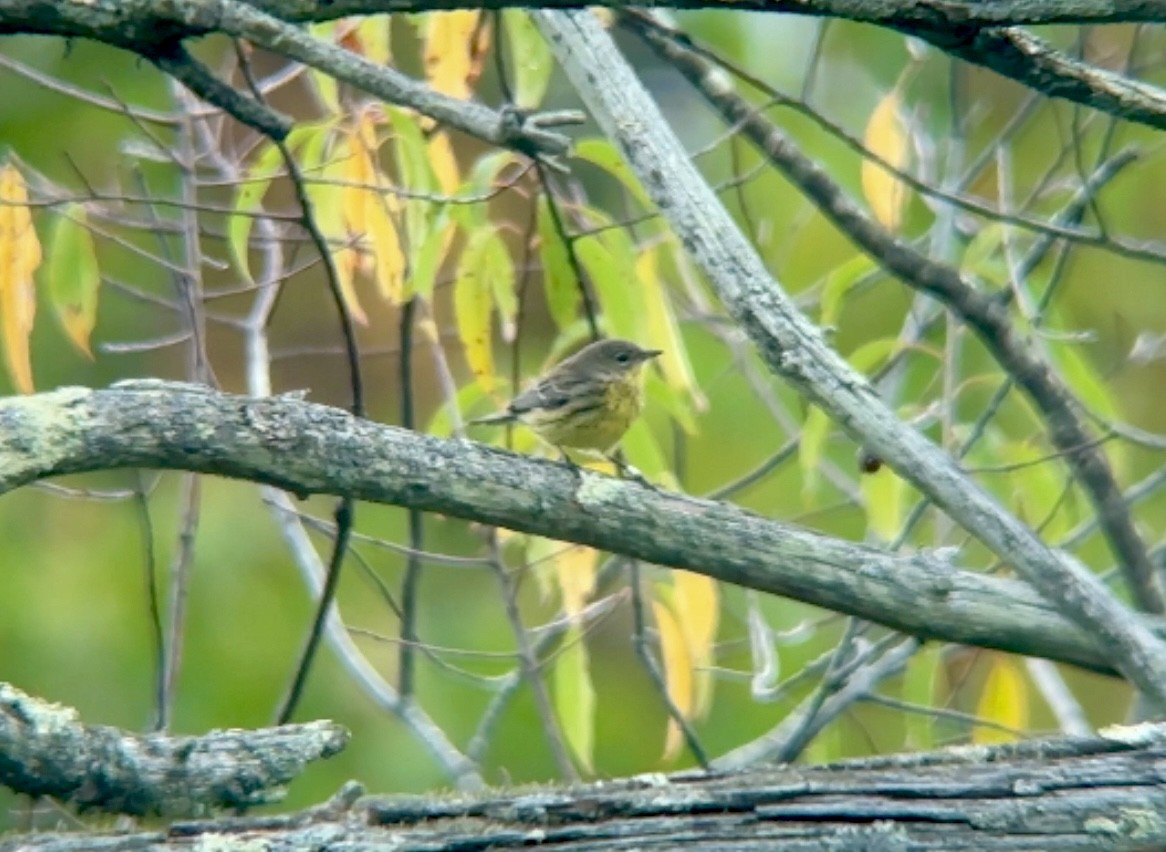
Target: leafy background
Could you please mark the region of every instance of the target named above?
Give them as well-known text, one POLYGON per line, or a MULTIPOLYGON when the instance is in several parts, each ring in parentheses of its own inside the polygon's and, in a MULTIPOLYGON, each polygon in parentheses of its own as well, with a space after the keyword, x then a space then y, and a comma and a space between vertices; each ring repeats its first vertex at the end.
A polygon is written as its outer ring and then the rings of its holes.
MULTIPOLYGON (((774 379, 726 329, 715 303, 657 221, 649 220, 576 241, 609 331, 644 341, 668 341, 671 361, 650 382, 650 411, 626 444, 631 461, 658 480, 702 495, 755 468, 804 427, 801 453, 732 499, 754 511, 852 539, 888 540, 916 497, 887 470, 860 478, 853 444, 774 379)), ((0 499, 0 680, 79 709, 86 721, 143 730, 151 723, 154 656, 146 594, 143 531, 134 501, 79 499, 28 487, 0 499)), ((869 27, 749 14, 697 13, 680 16, 686 29, 781 90, 798 95, 813 67, 812 107, 908 170, 953 160, 952 122, 963 118, 965 162, 992 148, 1026 96, 1021 88, 869 27)), ((512 389, 512 358, 524 377, 581 342, 588 332, 544 208, 516 192, 449 210, 423 200, 390 212, 417 227, 404 241, 445 255, 429 284, 437 335, 455 370, 462 416, 492 411, 512 389), (532 218, 543 243, 538 272, 521 285, 522 240, 532 218), (519 344, 508 337, 522 301, 519 344)), ((311 602, 254 487, 204 480, 174 731, 269 725, 311 617, 311 602)), ((890 355, 912 298, 899 283, 885 278, 778 176, 764 170, 721 196, 753 238, 779 281, 831 330, 834 346, 870 372, 890 355)), ((1158 268, 1093 248, 1073 248, 1046 325, 1065 334, 1042 342, 1088 403, 1148 430, 1166 429, 1159 399, 1163 361, 1128 358, 1138 334, 1160 335, 1166 323, 1158 268)), ((738 589, 684 591, 669 571, 646 569, 672 688, 687 691, 698 732, 712 755, 736 747, 776 724, 814 685, 808 680, 769 705, 750 697, 749 595, 738 589), (715 648, 686 645, 681 633, 712 617, 719 613, 715 648), (701 716, 698 695, 711 687, 712 701, 701 716)), ((557 704, 580 765, 601 777, 691 765, 688 752, 664 755, 669 728, 663 702, 633 652, 625 600, 550 666, 557 704)), ((171 163, 135 157, 142 135, 133 122, 0 67, 0 141, 46 186, 128 193, 138 175, 152 193, 174 195, 183 178, 171 163)), ((184 377, 181 348, 118 354, 107 346, 174 332, 176 318, 110 283, 125 280, 146 293, 169 298, 171 284, 164 272, 97 235, 95 251, 102 281, 88 358, 72 343, 41 269, 37 279, 38 319, 29 339, 37 390, 71 383, 98 386, 132 376, 184 377)), ((428 192, 484 191, 516 167, 512 159, 459 136, 450 140, 461 174, 454 184, 415 116, 377 109, 311 75, 275 102, 309 121, 294 140, 304 160, 351 145, 332 168, 358 168, 362 137, 385 143, 359 180, 393 179, 428 192), (395 152, 389 134, 413 147, 395 152)), ((448 658, 473 678, 422 661, 417 691, 425 708, 456 744, 467 742, 491 696, 482 683, 511 669, 513 645, 496 578, 484 567, 430 564, 421 578, 419 633, 433 646, 477 652, 448 658)), ((354 746, 294 784, 288 804, 316 802, 351 777, 378 791, 422 791, 448 783, 426 751, 397 720, 376 710, 323 651, 297 718, 334 718, 354 731, 354 746)), ((976 714, 1030 733, 1055 725, 1018 661, 997 653, 927 649, 884 694, 976 714)), ((350 395, 333 308, 317 269, 290 279, 272 329, 275 390, 309 389, 313 400, 346 405, 350 395)), ((989 166, 967 189, 990 200, 1057 178, 1031 203, 1034 216, 1058 209, 1075 174, 1068 140, 1096 156, 1104 128, 1099 117, 1048 101, 1006 145, 1013 187, 989 166)), ((493 44, 474 57, 477 28, 419 16, 394 22, 391 43, 332 32, 365 52, 388 48, 402 69, 494 104, 501 97, 493 44)), ((158 74, 107 48, 10 37, 0 51, 71 86, 158 110, 173 107, 174 95, 158 74)), ((384 266, 360 269, 352 251, 350 305, 368 315, 360 330, 371 418, 391 424, 399 419, 398 338, 401 287, 424 288, 384 266)), ((773 114, 785 129, 886 224, 920 240, 938 229, 936 211, 809 120, 789 110, 773 114)), ((865 703, 826 728, 804 757, 816 761, 993 736, 986 729, 865 703)), ((729 139, 683 83, 630 38, 620 38, 670 120, 713 183, 749 173, 759 159, 742 140, 729 139)), ((1142 160, 1106 189, 1099 202, 1112 233, 1161 240, 1162 159, 1148 130, 1119 125, 1110 144, 1143 146, 1142 160)), ((538 781, 558 775, 528 688, 521 689, 493 736, 482 771, 492 783, 538 781)), ((1088 517, 1090 509, 1078 493, 1059 500, 1065 476, 1050 464, 981 476, 1003 502, 1033 524, 1055 509, 1047 534, 1054 540, 1088 517)), ((572 167, 587 200, 574 221, 622 223, 644 210, 636 188, 589 124, 572 167)), ((126 489, 147 482, 157 566, 167 567, 178 544, 181 476, 125 472, 69 478, 75 489, 126 489)), ((813 625, 776 646, 783 678, 834 646, 843 621, 787 599, 757 602, 775 632, 813 625)), ((577 573, 594 566, 588 555, 544 546, 545 559, 522 581, 520 606, 528 626, 555 618, 577 573)), ((1030 407, 1013 396, 968 464, 987 468, 1032 460, 1046 454, 1030 407)), ((977 343, 962 335, 949 443, 978 415, 1001 377, 977 343)), ((953 239, 949 258, 991 287, 1002 286, 1001 246, 1032 239, 977 220, 953 239)), ((392 636, 398 623, 371 581, 350 559, 338 600, 348 625, 392 636)), ((935 401, 944 340, 934 334, 913 353, 895 404, 913 418, 935 401)), ((1115 681, 1064 669, 1095 725, 1121 720, 1129 694, 1115 681)), ((566 83, 552 75, 543 100, 536 41, 509 70, 530 105, 574 106, 566 83)), ((483 532, 454 519, 425 518, 425 549, 468 556, 484 554, 483 532)), ((207 342, 215 374, 224 390, 245 389, 239 333, 212 322, 207 342)), ((385 209, 335 188, 319 190, 319 214, 336 233, 385 209)), ((206 248, 226 266, 205 272, 207 289, 244 284, 247 253, 238 230, 206 248)), ((421 424, 441 435, 453 427, 428 359, 416 359, 421 424)), ((393 543, 407 540, 407 517, 395 508, 361 505, 357 531, 393 543)), ((287 205, 286 189, 254 184, 204 193, 220 205, 287 205)), ((989 555, 930 517, 910 545, 966 544, 960 559, 990 566, 989 555)), ((1156 455, 1114 444, 1109 455, 1127 484, 1157 468, 1156 455)), ((385 583, 399 586, 404 559, 373 543, 354 548, 385 583)), ((1116 26, 1087 34, 1094 57, 1124 57, 1136 33, 1116 26)), ((361 635, 357 641, 388 679, 396 677, 395 646, 361 635)), ((51 256, 62 205, 33 209, 36 234, 51 256)), ((1163 499, 1157 495, 1139 507, 1139 522, 1151 543, 1163 536, 1163 499)), ((258 145, 241 158, 250 175, 269 175, 274 158, 258 145)), ((1093 536, 1077 552, 1099 571, 1110 564, 1105 547, 1093 536)), ((0 792, 0 828, 19 823, 25 805, 0 792)), ((1161 56, 1162 34, 1140 33, 1142 56, 1161 56)), ((333 501, 314 497, 298 508, 327 520, 333 501)), ((213 310, 237 314, 247 295, 214 300, 213 310)), ((202 55, 227 60, 225 45, 210 42, 202 55)), ((1142 76, 1155 81, 1161 64, 1146 59, 1142 76)), ((229 232, 243 219, 207 216, 229 232)), ((1053 272, 1048 262, 1032 277, 1034 289, 1053 272)), ((139 231, 127 238, 146 246, 153 235, 139 231)))

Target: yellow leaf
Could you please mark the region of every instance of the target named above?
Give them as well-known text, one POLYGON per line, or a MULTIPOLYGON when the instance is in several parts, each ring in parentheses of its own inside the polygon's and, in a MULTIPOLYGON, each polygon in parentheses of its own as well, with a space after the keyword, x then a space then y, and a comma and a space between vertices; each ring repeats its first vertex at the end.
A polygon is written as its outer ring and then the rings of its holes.
MULTIPOLYGON (((1029 724, 1029 707, 1027 683, 1016 660, 1011 657, 995 653, 977 705, 976 716, 1015 730, 1024 730, 1029 724)), ((1017 737, 1013 734, 996 728, 978 726, 973 729, 972 739, 975 744, 985 744, 1016 741, 1017 737)))
POLYGON ((584 609, 594 588, 598 558, 598 552, 591 548, 580 546, 569 546, 555 557, 555 571, 564 610, 569 617, 575 617, 584 609))
POLYGON ((442 131, 432 135, 427 144, 427 154, 433 170, 444 193, 453 194, 457 189, 461 182, 460 170, 448 134, 442 131))
POLYGON ((711 705, 713 681, 712 674, 713 654, 719 621, 719 592, 717 582, 706 576, 686 571, 678 570, 673 572, 674 602, 680 626, 683 632, 693 668, 693 718, 700 718, 706 715, 711 705))
POLYGON ((321 181, 308 183, 308 190, 318 227, 331 247, 332 257, 343 299, 353 320, 364 327, 368 324, 368 319, 356 295, 354 280, 360 261, 360 256, 353 246, 346 244, 350 242, 347 220, 347 211, 351 190, 339 184, 347 179, 350 156, 349 140, 345 138, 340 143, 335 157, 321 168, 321 181))
POLYGON ((642 345, 662 350, 662 355, 656 360, 663 372, 668 386, 692 399, 698 410, 703 410, 708 404, 696 383, 671 302, 659 274, 658 247, 652 247, 639 255, 635 262, 635 270, 644 302, 647 336, 642 345))
MULTIPOLYGON (((907 167, 910 155, 910 135, 902 114, 901 99, 896 88, 882 99, 872 114, 864 135, 864 147, 901 172, 907 167)), ((863 192, 876 219, 887 229, 894 231, 899 228, 906 196, 906 186, 882 166, 865 158, 860 169, 863 192)))
POLYGON ((384 300, 392 305, 401 304, 405 299, 405 286, 406 262, 396 226, 389 212, 395 205, 388 203, 392 195, 381 199, 373 195, 374 208, 368 214, 369 230, 368 235, 371 241, 373 254, 375 259, 374 277, 379 292, 384 300))
POLYGON ((482 64, 489 42, 488 26, 479 24, 480 12, 476 10, 429 13, 424 58, 427 81, 435 90, 459 99, 467 100, 471 97, 473 88, 481 72, 482 64))
MULTIPOLYGON (((680 714, 687 719, 692 716, 694 693, 692 664, 683 632, 669 607, 659 600, 652 600, 652 607, 661 647, 667 694, 680 714)), ((663 759, 670 761, 678 755, 683 744, 683 737, 679 726, 674 719, 670 719, 666 735, 663 759)))
POLYGON ((367 109, 359 115, 356 125, 349 133, 346 182, 361 186, 345 186, 345 221, 351 235, 364 240, 366 254, 361 256, 361 269, 372 274, 380 295, 392 305, 403 301, 406 261, 394 217, 400 212, 400 202, 392 192, 379 192, 375 189, 386 185, 374 156, 378 148, 376 136, 377 110, 367 109))
POLYGON ((890 542, 899 534, 903 521, 904 494, 905 482, 892 471, 885 468, 860 478, 860 484, 867 517, 868 538, 883 542, 890 542))
POLYGON ((29 350, 29 339, 34 323, 36 305, 34 275, 42 260, 41 248, 32 224, 26 186, 20 172, 10 162, 0 168, 0 329, 3 335, 4 351, 10 375, 17 389, 24 393, 32 393, 34 388, 29 350))
POLYGON ((483 255, 483 247, 489 232, 479 231, 465 248, 459 260, 454 286, 454 310, 458 334, 468 363, 478 382, 487 393, 492 393, 495 385, 495 377, 491 333, 493 306, 492 286, 479 263, 483 255))

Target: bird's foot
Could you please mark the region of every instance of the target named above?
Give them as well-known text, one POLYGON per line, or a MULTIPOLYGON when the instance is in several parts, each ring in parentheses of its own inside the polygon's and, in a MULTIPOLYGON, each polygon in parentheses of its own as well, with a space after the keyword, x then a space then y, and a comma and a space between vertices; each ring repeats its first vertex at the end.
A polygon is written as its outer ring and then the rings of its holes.
POLYGON ((607 458, 615 467, 622 478, 634 481, 641 485, 651 489, 656 490, 656 486, 652 483, 635 467, 625 462, 617 455, 612 455, 607 458))

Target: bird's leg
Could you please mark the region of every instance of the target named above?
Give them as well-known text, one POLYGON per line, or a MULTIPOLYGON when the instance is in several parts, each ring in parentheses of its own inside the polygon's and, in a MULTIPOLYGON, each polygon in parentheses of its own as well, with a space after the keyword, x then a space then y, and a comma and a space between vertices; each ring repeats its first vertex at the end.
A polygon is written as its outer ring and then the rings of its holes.
POLYGON ((616 468, 622 478, 628 479, 649 488, 655 489, 655 486, 643 476, 643 474, 634 467, 626 463, 622 458, 622 454, 617 451, 610 454, 605 454, 605 456, 616 468))
POLYGON ((563 446, 555 445, 555 449, 560 453, 563 462, 575 475, 577 479, 582 480, 582 470, 578 464, 573 461, 563 446))

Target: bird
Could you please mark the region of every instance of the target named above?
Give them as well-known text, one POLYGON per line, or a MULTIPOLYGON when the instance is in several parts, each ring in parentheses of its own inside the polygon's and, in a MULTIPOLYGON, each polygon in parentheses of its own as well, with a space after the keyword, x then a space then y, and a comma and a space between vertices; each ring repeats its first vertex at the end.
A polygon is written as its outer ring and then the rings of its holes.
POLYGON ((610 454, 643 409, 643 365, 662 354, 661 350, 645 349, 627 340, 607 339, 591 343, 575 354, 552 367, 509 403, 504 411, 470 421, 470 425, 499 425, 520 422, 529 427, 539 438, 558 449, 568 459, 566 448, 601 454, 624 469, 610 454))

